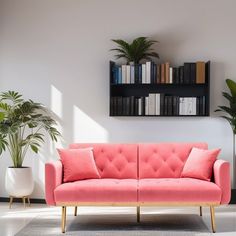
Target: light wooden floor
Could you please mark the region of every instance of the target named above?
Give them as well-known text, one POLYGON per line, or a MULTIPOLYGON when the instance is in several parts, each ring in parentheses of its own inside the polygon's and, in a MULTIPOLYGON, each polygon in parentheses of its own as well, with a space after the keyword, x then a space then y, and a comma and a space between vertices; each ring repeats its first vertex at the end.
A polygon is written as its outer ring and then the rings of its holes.
MULTIPOLYGON (((46 215, 50 214, 55 215, 61 214, 61 207, 49 207, 45 205, 36 204, 32 204, 31 207, 24 209, 22 204, 18 203, 14 203, 10 210, 7 203, 0 203, 0 236, 12 236, 14 235, 27 224, 35 217, 39 215, 46 215)), ((217 233, 213 235, 220 235, 225 236, 236 235, 236 205, 232 205, 228 206, 223 206, 216 208, 216 217, 217 233)), ((136 220, 135 214, 137 209, 126 207, 121 208, 113 207, 99 207, 93 208, 83 207, 78 209, 78 214, 84 215, 86 218, 86 215, 95 215, 99 216, 99 219, 102 220, 103 215, 112 214, 116 215, 117 214, 122 215, 122 221, 126 217, 130 217, 130 214, 134 214, 134 220, 136 220)), ((146 219, 154 219, 156 214, 182 214, 180 213, 198 214, 200 209, 191 207, 185 208, 163 208, 142 208, 141 211, 142 217, 146 219)), ((205 224, 211 229, 210 222, 209 208, 203 208, 203 219, 205 224)), ((74 208, 68 207, 68 214, 73 214, 74 208)))

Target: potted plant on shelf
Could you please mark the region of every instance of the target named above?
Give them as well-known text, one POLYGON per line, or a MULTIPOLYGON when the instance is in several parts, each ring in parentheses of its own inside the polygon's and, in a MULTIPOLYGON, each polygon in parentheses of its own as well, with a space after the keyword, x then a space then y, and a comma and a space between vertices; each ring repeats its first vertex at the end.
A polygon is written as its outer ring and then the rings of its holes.
POLYGON ((233 170, 233 189, 236 189, 236 159, 236 152, 235 147, 236 147, 235 143, 236 139, 235 140, 236 132, 236 82, 230 79, 226 79, 226 83, 230 93, 226 92, 222 92, 223 97, 226 98, 229 104, 228 106, 218 106, 218 109, 215 110, 215 112, 222 112, 227 114, 220 116, 223 118, 227 120, 231 126, 233 133, 233 164, 232 162, 233 170))
POLYGON ((29 149, 38 154, 38 151, 44 141, 44 132, 48 133, 53 141, 57 141, 57 137, 61 135, 55 127, 56 123, 51 117, 48 110, 41 104, 30 100, 24 100, 18 92, 8 91, 0 94, 0 155, 8 149, 13 165, 7 168, 5 179, 5 184, 6 190, 11 198, 11 202, 13 197, 20 197, 24 198, 29 196, 33 192, 34 183, 32 175, 32 171, 30 167, 23 166, 24 159, 29 149))
POLYGON ((121 58, 125 58, 127 61, 127 63, 134 64, 138 64, 142 59, 151 60, 153 59, 151 58, 159 58, 159 55, 152 49, 151 48, 154 44, 158 42, 158 41, 148 39, 147 37, 139 37, 135 39, 129 44, 128 42, 127 42, 121 39, 112 39, 112 41, 116 43, 119 47, 111 49, 111 51, 115 51, 119 53, 115 55, 117 59, 121 58))

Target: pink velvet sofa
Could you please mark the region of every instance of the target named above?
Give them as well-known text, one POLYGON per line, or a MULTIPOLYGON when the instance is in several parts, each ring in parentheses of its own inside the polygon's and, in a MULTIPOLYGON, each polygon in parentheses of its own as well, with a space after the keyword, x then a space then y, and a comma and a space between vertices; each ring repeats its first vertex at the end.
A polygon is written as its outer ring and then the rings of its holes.
POLYGON ((230 168, 229 163, 223 160, 217 160, 214 165, 212 182, 190 178, 180 178, 183 167, 190 152, 193 147, 204 149, 208 148, 206 143, 162 143, 128 144, 120 144, 90 143, 84 144, 71 144, 70 148, 78 148, 93 147, 94 158, 102 179, 89 179, 66 183, 63 183, 63 167, 61 161, 46 163, 45 170, 45 187, 46 201, 48 205, 58 206, 62 207, 62 232, 65 232, 66 216, 66 207, 71 206, 75 207, 75 216, 77 213, 77 206, 132 206, 137 207, 137 221, 140 222, 140 207, 145 206, 193 206, 200 207, 200 215, 202 215, 202 207, 210 207, 212 230, 215 233, 215 224, 214 207, 223 204, 228 204, 230 200, 230 168))

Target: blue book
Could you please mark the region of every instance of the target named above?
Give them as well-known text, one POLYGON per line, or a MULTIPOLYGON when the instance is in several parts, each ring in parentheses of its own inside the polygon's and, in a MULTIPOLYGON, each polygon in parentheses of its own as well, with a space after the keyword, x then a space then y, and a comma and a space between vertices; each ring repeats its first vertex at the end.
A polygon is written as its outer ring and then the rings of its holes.
POLYGON ((118 84, 122 84, 122 70, 120 65, 118 68, 118 84))
POLYGON ((140 83, 141 85, 142 81, 142 66, 140 63, 138 66, 138 83, 140 83))

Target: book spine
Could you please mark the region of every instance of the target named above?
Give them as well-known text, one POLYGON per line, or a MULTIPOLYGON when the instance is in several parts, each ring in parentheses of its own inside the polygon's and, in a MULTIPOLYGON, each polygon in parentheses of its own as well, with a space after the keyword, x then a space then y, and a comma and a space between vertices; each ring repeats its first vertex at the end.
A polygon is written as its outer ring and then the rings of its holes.
POLYGON ((138 66, 138 83, 141 84, 142 84, 142 66, 140 63, 138 66))
POLYGON ((128 84, 132 83, 131 82, 130 74, 131 76, 131 70, 130 65, 127 65, 126 68, 126 83, 128 84))
POLYGON ((184 83, 184 68, 185 67, 181 66, 179 68, 179 83, 182 84, 184 83))
POLYGON ((155 115, 160 115, 160 94, 156 94, 156 104, 155 102, 156 107, 155 111, 155 115))
POLYGON ((135 115, 134 110, 134 96, 131 96, 130 99, 130 115, 133 116, 135 115))
POLYGON ((142 102, 141 98, 138 98, 138 115, 141 116, 142 114, 142 102))
POLYGON ((205 62, 199 61, 197 62, 196 63, 196 83, 199 84, 204 84, 205 82, 205 62))
POLYGON ((134 64, 135 72, 135 84, 138 84, 139 82, 139 66, 137 63, 135 66, 134 64))
POLYGON ((173 69, 171 66, 169 69, 169 83, 172 84, 173 84, 173 69))
POLYGON ((149 106, 148 111, 149 109, 149 115, 155 115, 155 111, 156 105, 155 104, 156 98, 156 94, 149 94, 149 106))
POLYGON ((131 65, 130 68, 130 76, 131 84, 134 84, 135 82, 135 70, 134 65, 131 65))
POLYGON ((169 70, 170 66, 169 62, 166 62, 165 65, 165 83, 168 83, 166 84, 170 83, 170 77, 169 70))
POLYGON ((159 65, 161 64, 157 65, 157 79, 156 83, 159 84, 161 83, 161 65, 159 65))
POLYGON ((190 82, 191 84, 195 84, 196 82, 196 63, 190 63, 190 82))
POLYGON ((165 96, 164 99, 164 115, 167 116, 168 114, 168 96, 165 96))
POLYGON ((145 97, 145 115, 149 115, 149 109, 148 111, 149 105, 149 97, 145 97))
POLYGON ((148 61, 146 63, 146 80, 149 85, 151 82, 151 63, 152 62, 148 61))
POLYGON ((165 82, 165 64, 161 64, 161 83, 164 84, 165 82))
POLYGON ((122 84, 122 73, 121 66, 119 66, 118 69, 118 84, 122 84))
POLYGON ((185 84, 189 84, 191 79, 190 78, 191 74, 190 73, 191 67, 191 63, 184 63, 184 82, 185 84))
POLYGON ((160 115, 164 115, 164 103, 165 95, 164 94, 160 94, 160 115))
POLYGON ((153 83, 156 84, 157 82, 157 66, 154 62, 153 64, 153 83))
POLYGON ((145 84, 146 82, 146 64, 142 64, 142 84, 145 84))
POLYGON ((121 67, 122 71, 122 84, 126 84, 126 65, 122 65, 121 67))

